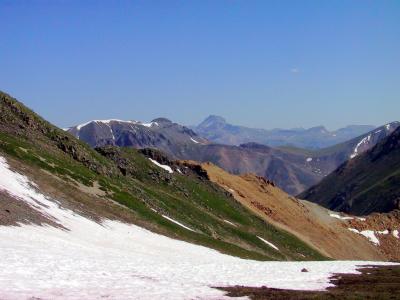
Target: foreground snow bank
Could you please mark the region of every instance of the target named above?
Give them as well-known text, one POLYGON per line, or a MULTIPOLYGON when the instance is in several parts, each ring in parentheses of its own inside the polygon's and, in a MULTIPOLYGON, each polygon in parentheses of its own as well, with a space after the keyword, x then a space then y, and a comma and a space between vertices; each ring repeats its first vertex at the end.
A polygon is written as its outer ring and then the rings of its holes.
POLYGON ((8 192, 20 201, 24 201, 37 210, 64 226, 67 230, 46 226, 22 225, 18 227, 10 227, 0 226, 0 299, 28 299, 36 297, 42 299, 214 299, 222 299, 224 293, 211 287, 236 285, 257 286, 265 285, 276 288, 318 290, 329 286, 329 276, 333 273, 355 273, 356 266, 363 263, 357 262, 260 262, 240 259, 222 254, 207 248, 168 238, 151 232, 136 226, 113 221, 106 221, 102 224, 96 223, 58 205, 55 201, 42 195, 26 177, 10 170, 4 158, 0 157, 0 190, 8 192), (307 268, 310 272, 302 273, 301 268, 307 268))

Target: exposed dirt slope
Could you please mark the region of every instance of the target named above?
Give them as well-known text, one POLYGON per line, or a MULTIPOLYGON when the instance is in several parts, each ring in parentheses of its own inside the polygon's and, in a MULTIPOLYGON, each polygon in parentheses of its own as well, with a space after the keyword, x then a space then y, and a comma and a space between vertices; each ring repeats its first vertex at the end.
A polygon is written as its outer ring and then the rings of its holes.
MULTIPOLYGON (((211 163, 205 163, 200 165, 207 173, 209 179, 227 190, 242 204, 254 212, 260 217, 276 226, 292 233, 322 253, 332 258, 339 259, 355 259, 366 260, 377 259, 400 260, 400 255, 394 246, 399 244, 399 240, 392 234, 384 237, 391 242, 383 242, 379 245, 375 245, 364 236, 348 229, 351 228, 368 229, 380 219, 391 218, 387 216, 376 215, 374 221, 368 216, 368 220, 352 218, 342 219, 332 215, 336 214, 311 202, 299 200, 287 194, 275 186, 273 182, 268 181, 261 177, 249 174, 238 176, 229 174, 211 163)), ((390 227, 392 231, 396 228, 400 227, 399 218, 391 217, 392 223, 377 229, 384 230, 390 227)), ((185 162, 189 164, 196 164, 193 162, 185 162)))

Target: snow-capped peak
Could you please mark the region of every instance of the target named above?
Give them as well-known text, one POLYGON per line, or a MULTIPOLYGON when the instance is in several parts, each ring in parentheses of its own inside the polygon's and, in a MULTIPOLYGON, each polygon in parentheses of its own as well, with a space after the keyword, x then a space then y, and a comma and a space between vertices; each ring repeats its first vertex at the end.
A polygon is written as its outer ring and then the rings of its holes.
POLYGON ((92 120, 85 123, 80 124, 75 127, 78 131, 82 129, 84 127, 92 123, 111 125, 109 124, 113 122, 120 123, 124 123, 136 125, 139 125, 147 127, 157 126, 160 125, 156 122, 144 123, 139 121, 131 120, 127 120, 111 119, 108 119, 104 120, 92 120))

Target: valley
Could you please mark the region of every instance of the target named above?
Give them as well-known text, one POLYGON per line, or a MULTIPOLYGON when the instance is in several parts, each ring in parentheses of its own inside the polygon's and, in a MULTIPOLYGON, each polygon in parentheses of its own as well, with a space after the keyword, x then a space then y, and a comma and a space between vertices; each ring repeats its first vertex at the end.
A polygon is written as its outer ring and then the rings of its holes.
POLYGON ((2 46, 0 50, 0 270, 0 300, 324 300, 400 300, 400 71, 400 1, 234 1, 230 0, 208 1, 80 1, 16 0, 0 2, 2 46))
POLYGON ((94 147, 100 147, 106 145, 113 145, 121 147, 144 148, 155 148, 164 152, 172 159, 193 160, 201 162, 212 162, 228 172, 235 174, 253 173, 273 181, 282 189, 292 195, 297 195, 318 183, 325 177, 346 161, 366 151, 393 132, 400 124, 399 122, 393 122, 377 128, 360 136, 330 147, 316 150, 310 150, 284 146, 276 148, 252 142, 237 146, 220 144, 210 141, 184 126, 163 118, 159 118, 147 123, 136 121, 106 120, 96 120, 72 127, 66 130, 76 137, 94 147))
MULTIPOLYGON (((311 202, 298 199, 282 190, 273 180, 251 173, 251 167, 244 172, 229 172, 209 161, 211 149, 221 147, 226 161, 250 162, 255 152, 271 161, 293 157, 304 160, 308 154, 292 148, 283 150, 255 144, 232 146, 214 144, 198 136, 191 130, 161 118, 150 123, 126 122, 114 120, 89 122, 96 132, 109 132, 114 142, 102 138, 91 144, 83 142, 83 137, 99 136, 81 132, 87 124, 74 133, 79 139, 49 123, 9 95, 2 93, 0 100, 0 232, 2 253, 11 253, 0 263, 4 280, 0 280, 1 297, 9 299, 13 295, 23 299, 29 296, 54 299, 97 298, 101 297, 130 299, 136 290, 142 290, 145 297, 156 297, 161 293, 164 299, 185 299, 191 295, 209 299, 227 298, 226 292, 212 287, 231 286, 267 286, 271 288, 312 290, 326 288, 333 273, 355 273, 359 266, 400 260, 400 219, 396 210, 357 217, 335 212, 311 202), (124 132, 128 132, 130 145, 118 146, 117 141, 123 140, 124 132), (187 153, 203 155, 199 162, 188 160, 187 153), (70 281, 72 274, 79 274, 80 281, 70 281), (28 266, 17 262, 23 257, 30 262, 28 266), (238 153, 239 157, 229 156, 230 151, 238 153), (312 271, 302 275, 302 267, 312 271), (120 279, 134 278, 128 282, 120 279), (132 132, 141 132, 139 137, 132 132), (22 276, 13 276, 15 271, 22 276)), ((394 145, 395 130, 388 138, 383 138, 374 148, 362 150, 349 160, 356 162, 385 142, 394 145)), ((344 145, 334 148, 343 153, 344 145)), ((380 138, 368 138, 372 142, 380 138)))

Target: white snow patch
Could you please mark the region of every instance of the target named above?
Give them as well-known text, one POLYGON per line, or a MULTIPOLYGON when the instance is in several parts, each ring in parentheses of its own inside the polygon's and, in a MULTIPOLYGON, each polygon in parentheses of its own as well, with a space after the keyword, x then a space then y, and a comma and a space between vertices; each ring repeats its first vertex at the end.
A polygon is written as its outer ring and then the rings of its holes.
POLYGON ((378 234, 386 235, 389 234, 389 230, 385 230, 381 231, 377 231, 378 234))
POLYGON ((176 169, 178 173, 183 174, 181 170, 178 168, 176 169))
POLYGON ((338 214, 330 213, 329 214, 331 217, 343 220, 352 220, 355 218, 351 217, 343 217, 338 214))
POLYGON ((357 217, 358 220, 362 221, 366 221, 366 218, 362 217, 357 217))
POLYGON ((381 132, 382 130, 381 129, 376 131, 375 130, 375 134, 377 134, 381 132))
POLYGON ((360 234, 364 236, 374 244, 377 245, 381 244, 380 243, 376 236, 375 237, 375 232, 371 230, 367 230, 361 231, 358 230, 353 228, 349 228, 350 231, 360 234))
POLYGON ((157 162, 157 161, 150 158, 149 159, 149 160, 159 167, 169 172, 169 173, 173 173, 173 171, 171 167, 170 166, 161 164, 157 162))
POLYGON ((355 157, 359 154, 359 148, 362 144, 366 144, 370 141, 371 137, 371 134, 366 137, 365 137, 358 143, 354 149, 353 154, 350 155, 350 157, 351 159, 355 157))
POLYGON ((392 234, 393 234, 394 237, 399 239, 400 238, 399 233, 399 231, 397 230, 393 230, 392 234))
POLYGON ((367 238, 373 243, 376 245, 379 245, 380 244, 379 240, 376 237, 374 231, 370 230, 365 230, 360 232, 360 234, 364 235, 367 238))
POLYGON ((40 212, 62 224, 67 230, 46 226, 20 224, 20 226, 0 226, 0 299, 29 299, 33 298, 50 299, 138 299, 231 299, 211 286, 259 286, 266 285, 272 288, 307 290, 322 290, 332 285, 329 279, 333 273, 360 273, 355 270, 362 265, 384 265, 390 263, 349 261, 287 262, 264 262, 241 259, 222 254, 212 249, 169 238, 130 224, 107 220, 99 224, 67 209, 63 209, 56 201, 41 194, 27 177, 10 170, 6 160, 0 156, 0 190, 12 194, 17 201, 24 201, 40 212), (304 267, 311 271, 306 273, 299 272, 304 267))
POLYGON ((176 224, 184 228, 193 232, 195 232, 194 230, 190 228, 175 220, 165 215, 162 215, 163 217, 176 224))
POLYGON ((306 159, 307 162, 311 162, 313 159, 310 157, 306 159))
POLYGON ((225 222, 235 227, 237 227, 237 225, 227 220, 222 220, 225 222))
POLYGON ((191 141, 197 144, 200 143, 191 137, 191 139, 190 137, 191 141))
POLYGON ((94 121, 88 121, 88 122, 77 125, 76 128, 79 132, 83 126, 84 127, 89 124, 93 122, 96 122, 94 121))
POLYGON ((115 141, 116 140, 112 129, 110 125, 109 127, 110 131, 113 141, 115 141))
POLYGON ((271 247, 278 251, 279 251, 279 248, 275 246, 275 245, 268 241, 258 236, 257 236, 259 239, 271 247))
POLYGON ((156 122, 151 122, 149 123, 137 123, 140 125, 147 127, 158 126, 158 123, 156 122))
POLYGON ((391 124, 389 123, 385 125, 386 130, 389 131, 391 127, 391 124))

